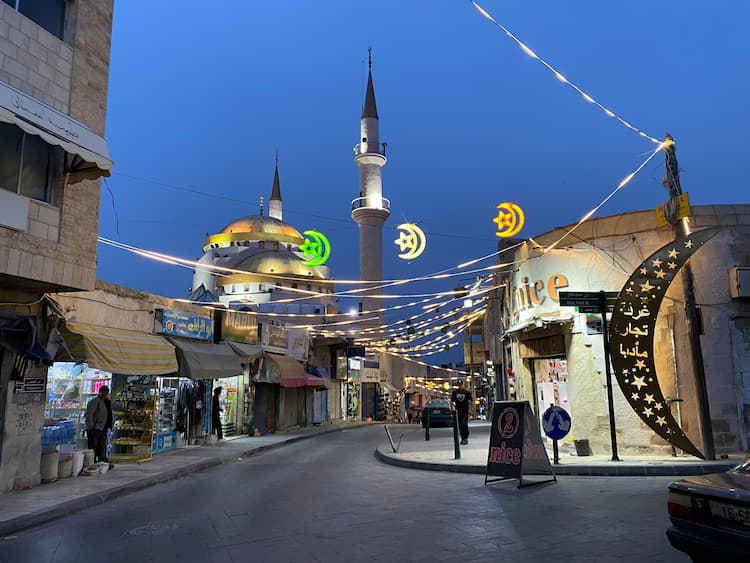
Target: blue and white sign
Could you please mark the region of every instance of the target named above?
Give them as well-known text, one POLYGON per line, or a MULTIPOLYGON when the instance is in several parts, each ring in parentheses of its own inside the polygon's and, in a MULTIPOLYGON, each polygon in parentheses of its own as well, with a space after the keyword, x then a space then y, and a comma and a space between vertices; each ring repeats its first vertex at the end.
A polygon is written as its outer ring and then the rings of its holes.
POLYGON ((211 318, 198 316, 186 313, 167 309, 163 309, 160 313, 158 309, 154 320, 157 322, 156 332, 160 332, 166 335, 170 335, 210 341, 213 340, 213 321, 211 318))
POLYGON ((559 440, 563 438, 569 433, 572 421, 570 416, 564 408, 552 405, 542 414, 542 426, 545 433, 548 437, 554 440, 559 440))

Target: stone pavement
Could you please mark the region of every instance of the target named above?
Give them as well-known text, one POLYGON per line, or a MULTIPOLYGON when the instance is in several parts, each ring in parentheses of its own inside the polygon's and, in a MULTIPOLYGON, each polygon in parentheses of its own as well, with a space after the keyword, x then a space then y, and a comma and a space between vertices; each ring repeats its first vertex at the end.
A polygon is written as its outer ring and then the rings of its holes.
MULTIPOLYGON (((425 441, 425 433, 420 425, 386 424, 399 451, 395 454, 384 432, 383 444, 376 449, 375 455, 382 462, 397 466, 425 470, 485 474, 489 442, 490 422, 471 422, 469 444, 460 446, 461 459, 455 460, 452 428, 435 428, 430 430, 430 441, 425 441), (398 442, 403 435, 400 446, 398 442)), ((741 454, 730 455, 726 460, 706 461, 686 455, 659 457, 653 456, 619 455, 621 461, 611 461, 609 453, 605 455, 577 456, 572 445, 561 442, 559 446, 559 464, 552 467, 557 475, 601 476, 683 476, 722 472, 737 464, 745 457, 741 454)), ((547 446, 549 458, 554 461, 551 441, 547 446)))
POLYGON ((148 487, 175 479, 219 465, 232 462, 273 448, 326 433, 355 428, 374 423, 337 423, 313 427, 295 429, 287 432, 256 437, 244 437, 225 440, 217 445, 193 446, 158 454, 150 461, 139 463, 118 463, 115 468, 102 475, 92 477, 82 476, 66 478, 27 490, 0 494, 0 536, 6 536, 24 528, 31 527, 148 487))

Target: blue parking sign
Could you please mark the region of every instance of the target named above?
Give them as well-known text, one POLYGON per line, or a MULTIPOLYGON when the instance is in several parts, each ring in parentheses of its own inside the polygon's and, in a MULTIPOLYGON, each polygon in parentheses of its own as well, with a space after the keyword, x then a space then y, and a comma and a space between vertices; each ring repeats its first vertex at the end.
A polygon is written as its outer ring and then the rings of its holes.
POLYGON ((554 440, 559 440, 565 437, 570 431, 572 421, 570 416, 564 408, 552 405, 543 413, 542 420, 542 426, 545 433, 548 437, 554 440))

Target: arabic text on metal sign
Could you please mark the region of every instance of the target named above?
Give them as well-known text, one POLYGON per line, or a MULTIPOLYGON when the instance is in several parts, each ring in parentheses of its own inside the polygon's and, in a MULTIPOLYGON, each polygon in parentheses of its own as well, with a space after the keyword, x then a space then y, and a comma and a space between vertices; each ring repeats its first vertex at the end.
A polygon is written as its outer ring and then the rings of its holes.
POLYGON ((213 320, 206 317, 202 317, 168 309, 162 309, 162 331, 164 334, 189 338, 205 340, 213 340, 213 320))
MULTIPOLYGON (((561 292, 559 294, 559 302, 561 306, 594 306, 599 304, 601 293, 599 292, 561 292)), ((614 304, 616 301, 618 293, 614 292, 606 292, 604 293, 606 304, 614 304)))
POLYGON ((25 378, 22 380, 16 382, 15 389, 15 393, 39 393, 45 391, 45 377, 35 377, 33 378, 25 378))

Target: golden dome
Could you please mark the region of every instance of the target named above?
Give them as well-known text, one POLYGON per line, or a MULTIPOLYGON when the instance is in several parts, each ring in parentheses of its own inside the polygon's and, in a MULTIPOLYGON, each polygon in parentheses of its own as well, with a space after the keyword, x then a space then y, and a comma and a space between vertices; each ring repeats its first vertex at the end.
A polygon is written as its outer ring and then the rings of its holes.
POLYGON ((221 278, 223 284, 236 283, 250 277, 261 275, 265 277, 282 276, 292 276, 304 279, 327 279, 323 268, 304 265, 302 260, 292 252, 284 251, 262 251, 249 256, 242 258, 232 265, 232 269, 243 270, 248 274, 235 274, 221 278))
POLYGON ((292 226, 280 220, 267 216, 247 216, 229 223, 219 233, 207 236, 204 242, 204 248, 214 244, 237 242, 242 242, 250 240, 288 243, 299 245, 304 242, 304 237, 292 226))

